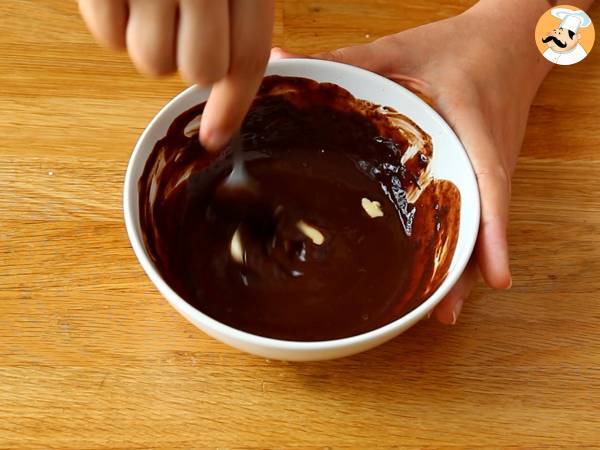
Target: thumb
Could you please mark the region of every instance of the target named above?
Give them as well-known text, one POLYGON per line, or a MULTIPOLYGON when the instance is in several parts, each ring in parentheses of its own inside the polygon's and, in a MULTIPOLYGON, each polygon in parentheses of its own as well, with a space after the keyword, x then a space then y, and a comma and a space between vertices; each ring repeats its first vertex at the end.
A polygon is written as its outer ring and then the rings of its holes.
POLYGON ((314 55, 315 58, 338 62, 360 67, 376 73, 380 73, 384 71, 383 62, 385 58, 378 57, 373 44, 363 44, 354 46, 346 47, 327 52, 325 52, 314 55))
POLYGON ((319 53, 310 56, 290 52, 279 47, 274 47, 271 51, 270 59, 273 60, 291 58, 305 58, 327 60, 351 65, 363 68, 373 72, 380 73, 385 72, 384 64, 387 62, 385 58, 377 57, 378 52, 375 51, 374 44, 364 44, 354 46, 346 47, 331 51, 319 53))
POLYGON ((280 47, 272 47, 269 60, 271 61, 280 59, 299 58, 311 58, 306 55, 289 52, 280 47))

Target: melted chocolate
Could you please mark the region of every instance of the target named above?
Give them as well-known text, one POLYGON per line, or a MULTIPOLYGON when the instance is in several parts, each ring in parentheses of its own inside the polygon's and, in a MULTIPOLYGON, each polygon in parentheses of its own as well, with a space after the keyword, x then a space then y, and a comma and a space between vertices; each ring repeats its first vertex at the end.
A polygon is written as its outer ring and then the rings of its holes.
POLYGON ((397 112, 357 99, 339 86, 305 79, 267 76, 242 126, 240 139, 247 171, 257 184, 261 210, 254 214, 231 214, 215 194, 233 166, 229 148, 216 157, 204 151, 191 124, 203 111, 204 103, 180 115, 152 151, 139 182, 141 224, 148 252, 167 283, 187 302, 215 319, 236 328, 259 335, 283 339, 309 341, 343 338, 369 331, 393 321, 421 303, 443 281, 453 255, 458 233, 460 194, 451 182, 430 179, 428 168, 433 152, 430 138, 417 125, 397 112), (372 217, 362 205, 378 202, 382 216, 372 217))

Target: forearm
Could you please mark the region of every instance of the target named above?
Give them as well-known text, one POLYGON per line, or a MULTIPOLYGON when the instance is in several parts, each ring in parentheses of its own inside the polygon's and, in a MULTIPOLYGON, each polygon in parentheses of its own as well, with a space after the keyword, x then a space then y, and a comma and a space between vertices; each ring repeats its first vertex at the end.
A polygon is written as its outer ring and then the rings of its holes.
MULTIPOLYGON (((487 42, 489 47, 506 54, 513 68, 515 76, 521 77, 532 99, 539 86, 553 66, 538 51, 534 39, 536 25, 540 17, 557 2, 552 0, 481 0, 464 14, 473 16, 481 25, 482 34, 481 39, 487 42)), ((593 4, 594 0, 571 0, 569 4, 585 10, 593 4)))
MULTIPOLYGON (((562 3, 561 1, 554 0, 481 0, 469 10, 494 14, 498 20, 497 25, 501 24, 500 19, 507 19, 522 30, 527 28, 532 31, 541 15, 549 9, 562 3)), ((570 0, 568 4, 579 8, 586 11, 594 2, 594 0, 570 0)))

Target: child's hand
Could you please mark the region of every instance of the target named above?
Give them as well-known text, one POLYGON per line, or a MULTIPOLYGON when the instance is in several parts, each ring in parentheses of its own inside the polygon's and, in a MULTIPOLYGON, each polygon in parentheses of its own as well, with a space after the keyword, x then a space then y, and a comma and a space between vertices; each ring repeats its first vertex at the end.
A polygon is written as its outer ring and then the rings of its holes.
MULTIPOLYGON (((530 105, 538 86, 550 67, 536 51, 531 27, 506 19, 509 26, 502 29, 503 20, 499 19, 495 10, 474 9, 462 15, 385 37, 370 44, 344 48, 330 53, 316 55, 316 58, 333 60, 362 67, 381 74, 427 97, 453 128, 462 141, 476 172, 481 196, 481 222, 475 253, 461 278, 435 310, 436 317, 443 323, 454 323, 480 272, 490 288, 508 288, 511 284, 511 278, 506 234, 509 210, 510 182, 524 134, 530 105), (512 45, 497 46, 502 40, 512 45), (523 36, 517 36, 516 30, 522 30, 523 36)), ((271 58, 291 57, 297 56, 275 48, 271 58)), ((543 11, 531 13, 536 20, 543 11)))
POLYGON ((273 20, 273 0, 79 0, 80 11, 92 33, 99 42, 109 47, 120 49, 127 49, 134 64, 143 73, 157 76, 173 72, 178 68, 186 81, 204 86, 214 85, 201 124, 200 137, 205 146, 212 150, 217 150, 225 144, 242 121, 262 79, 270 51, 273 20))

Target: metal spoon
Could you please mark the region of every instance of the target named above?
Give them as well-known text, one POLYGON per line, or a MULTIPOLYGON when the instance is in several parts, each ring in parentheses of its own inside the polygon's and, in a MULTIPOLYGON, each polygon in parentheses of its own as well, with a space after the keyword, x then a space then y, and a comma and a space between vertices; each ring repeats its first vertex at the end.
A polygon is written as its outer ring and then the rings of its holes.
POLYGON ((273 213, 270 206, 261 197, 258 184, 248 173, 246 169, 241 142, 241 137, 239 131, 233 135, 230 146, 232 154, 233 162, 232 170, 225 180, 217 187, 215 194, 216 206, 220 212, 238 220, 248 220, 259 223, 272 220, 273 213))
POLYGON ((233 162, 232 170, 225 180, 218 186, 216 194, 218 198, 228 198, 233 196, 238 197, 246 197, 250 194, 257 194, 258 189, 257 184, 250 176, 247 172, 243 154, 241 136, 238 130, 232 137, 230 145, 232 154, 233 162))

